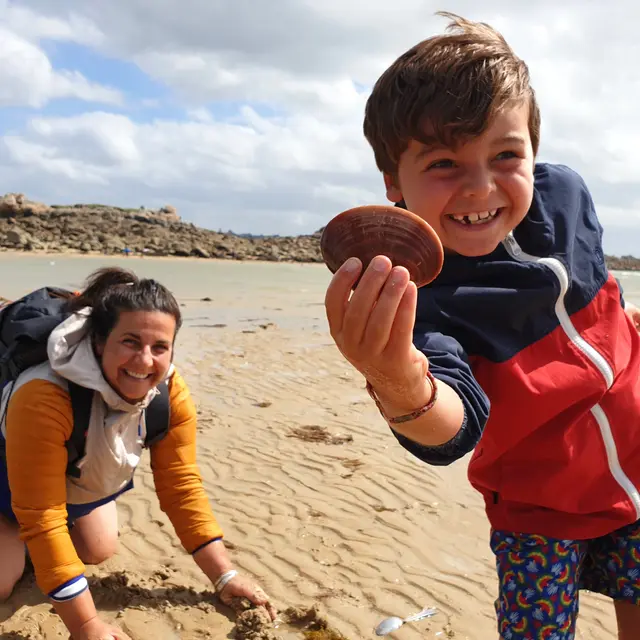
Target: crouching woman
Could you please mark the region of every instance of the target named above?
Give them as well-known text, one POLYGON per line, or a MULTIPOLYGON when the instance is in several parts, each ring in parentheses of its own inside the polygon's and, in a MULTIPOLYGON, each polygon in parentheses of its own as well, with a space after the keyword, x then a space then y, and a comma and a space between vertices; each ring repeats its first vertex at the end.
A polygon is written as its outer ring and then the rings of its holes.
POLYGON ((244 596, 259 606, 266 606, 272 618, 276 615, 261 587, 235 572, 222 541, 222 534, 207 499, 196 462, 196 411, 188 388, 172 363, 175 337, 181 323, 180 309, 173 295, 161 284, 118 268, 106 268, 91 274, 85 290, 68 302, 70 315, 53 330, 48 339, 48 361, 26 369, 3 395, 2 437, 7 454, 0 458, 0 599, 7 599, 25 568, 25 543, 34 567, 37 584, 52 602, 74 640, 126 640, 124 632, 102 620, 96 610, 84 573, 84 565, 101 563, 116 551, 118 529, 115 500, 132 487, 134 473, 145 445, 147 407, 162 390, 169 399, 169 427, 164 437, 149 445, 154 482, 161 508, 166 512, 184 548, 211 581, 223 602, 244 596), (77 464, 78 473, 69 473, 67 444, 71 437, 74 417, 70 391, 75 385, 92 391, 84 454, 77 464))

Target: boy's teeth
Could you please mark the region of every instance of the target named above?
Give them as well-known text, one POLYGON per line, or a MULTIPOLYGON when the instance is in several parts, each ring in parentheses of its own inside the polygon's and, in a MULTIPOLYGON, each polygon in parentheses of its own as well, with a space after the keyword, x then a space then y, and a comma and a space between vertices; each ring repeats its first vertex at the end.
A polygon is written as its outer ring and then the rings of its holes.
POLYGON ((477 224, 491 219, 495 216, 499 209, 495 209, 489 211, 477 213, 472 213, 465 215, 452 214, 448 215, 455 220, 464 224, 477 224))

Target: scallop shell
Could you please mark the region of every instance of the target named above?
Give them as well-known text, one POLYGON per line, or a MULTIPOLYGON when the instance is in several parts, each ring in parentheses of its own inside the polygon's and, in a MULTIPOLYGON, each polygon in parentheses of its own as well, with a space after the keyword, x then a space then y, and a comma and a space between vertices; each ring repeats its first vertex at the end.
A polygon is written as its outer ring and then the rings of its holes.
POLYGON ((420 217, 408 211, 395 206, 373 205, 366 205, 347 210, 334 217, 326 226, 321 237, 321 251, 324 262, 333 274, 350 257, 358 257, 363 265, 363 274, 372 259, 378 255, 385 255, 390 259, 393 265, 407 268, 411 279, 418 287, 422 287, 435 279, 442 268, 444 257, 442 245, 435 231, 420 217))

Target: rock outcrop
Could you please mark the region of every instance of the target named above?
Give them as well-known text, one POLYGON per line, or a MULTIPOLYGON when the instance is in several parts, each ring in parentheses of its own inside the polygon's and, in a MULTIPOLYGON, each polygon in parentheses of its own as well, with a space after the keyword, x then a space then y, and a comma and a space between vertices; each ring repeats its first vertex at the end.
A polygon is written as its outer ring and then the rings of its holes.
POLYGON ((157 210, 121 208, 94 204, 56 205, 50 206, 29 200, 21 194, 12 193, 0 198, 0 249, 48 252, 73 252, 115 254, 126 253, 154 256, 186 256, 246 260, 320 262, 319 234, 291 237, 249 237, 203 229, 182 220, 173 206, 169 205, 157 210))

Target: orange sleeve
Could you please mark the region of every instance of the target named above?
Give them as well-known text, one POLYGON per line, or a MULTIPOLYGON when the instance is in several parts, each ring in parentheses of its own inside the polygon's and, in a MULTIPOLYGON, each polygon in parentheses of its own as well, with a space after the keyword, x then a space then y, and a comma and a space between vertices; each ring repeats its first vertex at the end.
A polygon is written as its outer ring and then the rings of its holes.
POLYGON ((161 508, 169 517, 184 548, 191 553, 211 541, 224 535, 216 520, 205 492, 196 462, 196 433, 197 415, 195 405, 185 382, 175 370, 169 382, 171 416, 169 432, 166 437, 151 446, 151 465, 155 485, 161 508))
POLYGON ((65 444, 72 432, 72 409, 68 393, 56 384, 45 380, 33 380, 26 383, 14 392, 9 401, 6 419, 7 468, 12 497, 12 507, 20 527, 20 537, 27 545, 35 571, 37 584, 45 594, 50 594, 61 586, 84 573, 85 567, 76 552, 67 528, 66 483, 67 452, 65 444))

